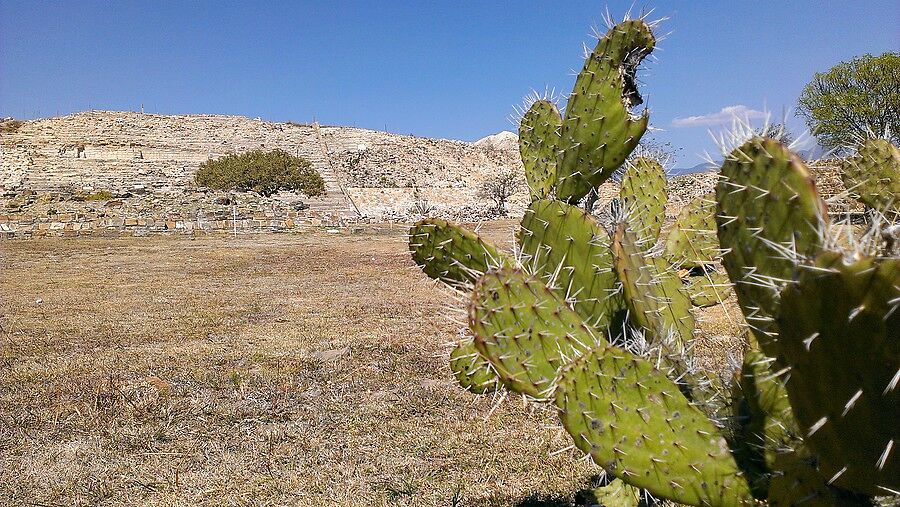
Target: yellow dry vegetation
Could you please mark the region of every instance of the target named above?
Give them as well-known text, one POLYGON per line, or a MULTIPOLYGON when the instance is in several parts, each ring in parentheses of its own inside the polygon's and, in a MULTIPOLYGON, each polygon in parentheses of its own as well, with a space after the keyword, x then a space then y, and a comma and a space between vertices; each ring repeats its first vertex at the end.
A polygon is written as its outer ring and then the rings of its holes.
MULTIPOLYGON (((552 412, 513 398, 476 397, 454 384, 447 365, 448 344, 460 330, 447 317, 464 303, 450 302, 444 289, 425 279, 408 257, 404 228, 377 228, 358 233, 189 238, 53 239, 0 242, 0 505, 566 505, 599 471, 577 453, 552 412)), ((488 235, 509 242, 512 222, 491 225, 488 235)), ((713 355, 739 344, 712 341, 713 355)))

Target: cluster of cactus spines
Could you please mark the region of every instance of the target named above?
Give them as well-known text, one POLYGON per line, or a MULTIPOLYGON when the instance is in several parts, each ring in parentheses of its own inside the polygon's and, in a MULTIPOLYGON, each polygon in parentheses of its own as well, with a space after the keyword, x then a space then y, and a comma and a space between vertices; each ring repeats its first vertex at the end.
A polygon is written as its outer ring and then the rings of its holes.
POLYGON ((842 179, 850 194, 871 208, 886 214, 900 215, 900 150, 885 139, 866 139, 861 143, 855 156, 846 158, 842 165, 842 179))
POLYGON ((601 346, 585 354, 564 368, 560 375, 555 400, 563 425, 573 437, 576 447, 587 453, 608 472, 627 483, 645 489, 654 495, 690 504, 734 505, 751 498, 748 485, 737 466, 719 429, 683 395, 678 386, 650 362, 613 346, 601 346))
POLYGON ((802 268, 796 281, 784 289, 781 300, 779 348, 783 362, 791 367, 786 383, 793 411, 805 432, 804 441, 817 455, 821 473, 832 484, 871 495, 900 491, 900 459, 895 459, 900 442, 900 319, 900 259, 862 259, 847 264, 840 253, 825 252, 813 264, 802 268))
POLYGON ((620 205, 623 211, 624 221, 630 230, 637 234, 641 244, 645 244, 648 248, 655 244, 662 228, 665 217, 665 206, 668 199, 667 188, 667 179, 665 170, 659 162, 648 158, 640 157, 627 162, 628 166, 622 178, 620 193, 620 205))
POLYGON ((416 223, 409 232, 409 246, 413 259, 429 277, 443 281, 452 287, 468 287, 489 269, 505 265, 510 261, 507 256, 472 232, 441 219, 429 218, 416 223))
POLYGON ((476 394, 482 394, 495 391, 500 388, 500 382, 490 363, 478 352, 472 337, 467 337, 458 341, 450 353, 450 368, 460 385, 464 388, 476 394))
POLYGON ((638 117, 633 117, 630 108, 642 103, 635 84, 634 73, 638 65, 655 47, 655 38, 650 27, 641 19, 624 21, 613 27, 601 38, 576 79, 574 88, 568 99, 561 131, 560 157, 557 168, 558 172, 557 198, 567 202, 576 202, 605 180, 622 165, 639 142, 648 125, 649 117, 646 111, 638 117))
POLYGON ((519 148, 527 182, 533 199, 542 199, 549 196, 556 184, 557 178, 557 159, 559 151, 562 118, 556 105, 548 99, 540 99, 535 101, 523 116, 520 122, 519 137, 519 148))
POLYGON ((640 327, 647 330, 651 336, 657 339, 672 336, 684 346, 691 341, 696 321, 690 311, 692 302, 682 289, 682 281, 663 259, 649 256, 647 250, 640 245, 642 239, 623 222, 619 224, 613 239, 614 264, 618 278, 622 282, 623 291, 633 322, 640 327))
POLYGON ((605 341, 602 336, 593 334, 577 313, 570 309, 559 295, 549 289, 538 279, 519 270, 507 269, 489 272, 480 278, 473 292, 469 309, 470 327, 475 335, 475 347, 493 365, 494 369, 507 387, 514 391, 538 399, 546 398, 552 390, 558 369, 579 355, 605 341))
POLYGON ((764 351, 771 357, 777 355, 777 327, 774 321, 778 307, 779 288, 791 280, 795 273, 798 259, 812 257, 821 250, 827 218, 826 208, 818 195, 812 178, 804 163, 778 141, 756 137, 734 150, 723 163, 716 188, 718 237, 723 250, 722 263, 735 286, 738 300, 747 321, 764 351))
POLYGON ((589 214, 577 207, 555 200, 535 200, 525 212, 518 235, 521 252, 521 262, 531 272, 539 276, 548 286, 556 288, 579 315, 595 329, 606 329, 615 325, 625 304, 617 290, 609 237, 605 229, 589 214))

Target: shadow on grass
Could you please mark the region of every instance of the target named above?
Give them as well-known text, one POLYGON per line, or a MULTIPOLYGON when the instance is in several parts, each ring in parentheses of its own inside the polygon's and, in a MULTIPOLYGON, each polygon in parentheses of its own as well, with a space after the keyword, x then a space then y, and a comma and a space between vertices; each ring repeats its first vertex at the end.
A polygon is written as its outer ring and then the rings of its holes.
POLYGON ((513 505, 516 507, 570 507, 574 505, 571 498, 558 495, 542 495, 537 493, 533 493, 513 505))

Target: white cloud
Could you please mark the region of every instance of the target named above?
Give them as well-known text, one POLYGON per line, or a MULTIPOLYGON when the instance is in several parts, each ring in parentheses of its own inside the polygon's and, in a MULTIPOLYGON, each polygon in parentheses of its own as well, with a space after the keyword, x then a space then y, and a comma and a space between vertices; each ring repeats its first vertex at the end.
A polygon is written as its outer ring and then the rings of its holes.
POLYGON ((676 127, 684 127, 707 126, 728 124, 737 119, 740 121, 748 121, 752 119, 762 119, 767 117, 767 113, 749 108, 743 105, 734 105, 722 108, 719 112, 697 116, 692 116, 685 118, 676 118, 672 121, 672 125, 676 127))

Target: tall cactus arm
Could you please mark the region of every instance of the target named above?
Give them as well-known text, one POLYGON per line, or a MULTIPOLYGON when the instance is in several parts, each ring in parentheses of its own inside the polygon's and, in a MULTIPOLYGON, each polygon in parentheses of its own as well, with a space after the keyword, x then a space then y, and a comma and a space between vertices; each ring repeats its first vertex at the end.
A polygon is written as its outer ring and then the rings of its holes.
POLYGON ((778 355, 777 341, 778 331, 774 320, 778 310, 779 293, 784 284, 793 279, 799 261, 814 257, 821 250, 827 214, 807 168, 800 159, 777 141, 756 137, 732 152, 723 164, 716 190, 718 206, 717 223, 718 238, 723 250, 722 262, 735 287, 739 304, 763 351, 772 358, 778 355))
POLYGON ((533 103, 520 121, 519 134, 519 147, 527 182, 533 199, 542 199, 548 197, 555 186, 557 181, 557 157, 559 148, 562 120, 560 113, 556 105, 547 100, 538 100, 533 103))
POLYGON ((640 157, 626 163, 627 167, 622 179, 620 193, 620 200, 624 213, 624 219, 630 230, 634 231, 642 245, 649 249, 655 244, 659 236, 665 217, 665 206, 668 200, 666 175, 664 169, 656 160, 640 157))
POLYGON ((633 81, 637 65, 655 48, 655 38, 650 27, 642 20, 627 20, 611 28, 598 43, 578 76, 566 107, 561 136, 561 156, 558 167, 558 181, 557 195, 561 200, 575 203, 604 181, 625 162, 647 128, 648 118, 646 111, 636 118, 632 114, 629 108, 642 102, 633 81))

